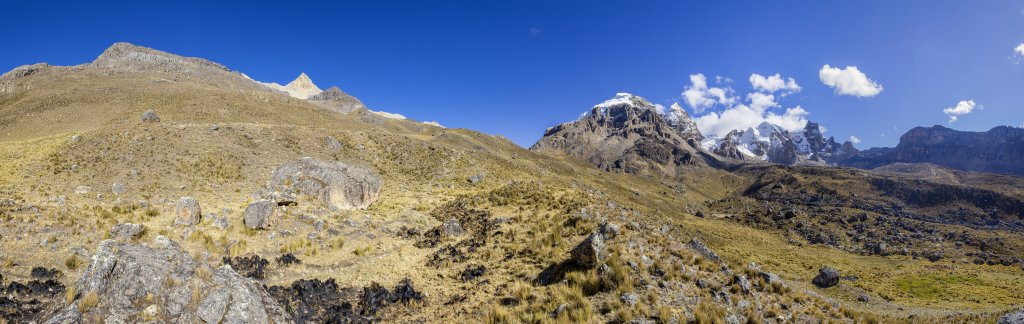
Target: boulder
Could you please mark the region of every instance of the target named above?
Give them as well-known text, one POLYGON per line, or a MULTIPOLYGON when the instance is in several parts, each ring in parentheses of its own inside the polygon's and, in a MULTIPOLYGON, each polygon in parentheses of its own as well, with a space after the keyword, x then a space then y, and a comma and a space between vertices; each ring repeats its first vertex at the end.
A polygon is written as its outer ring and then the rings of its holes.
POLYGON ((476 184, 483 181, 484 179, 484 175, 478 174, 471 176, 468 178, 468 182, 472 184, 476 184))
POLYGON ((620 227, 616 224, 607 222, 603 222, 599 228, 599 232, 607 239, 614 239, 620 232, 620 227))
POLYGON ((451 237, 456 237, 460 236, 465 232, 458 219, 453 217, 442 223, 439 227, 440 231, 444 236, 451 237))
POLYGON ((176 205, 176 212, 175 225, 190 226, 198 224, 201 220, 202 215, 201 208, 197 199, 193 197, 186 196, 179 199, 176 205))
POLYGON ((332 136, 327 136, 323 139, 323 143, 325 147, 325 148, 336 151, 341 150, 343 147, 342 143, 334 137, 332 136))
POLYGON ((834 286, 838 284, 840 277, 839 273, 837 270, 830 267, 824 267, 819 270, 819 274, 814 278, 813 277, 812 283, 821 288, 826 288, 834 286))
POLYGON ((343 210, 360 209, 368 208, 380 196, 381 180, 377 175, 366 169, 335 161, 324 161, 308 157, 303 157, 296 161, 287 163, 277 168, 273 173, 267 189, 271 192, 280 192, 284 194, 297 193, 319 198, 332 208, 343 210))
POLYGON ((603 235, 598 232, 594 232, 585 239, 571 251, 571 261, 580 266, 586 268, 594 268, 604 262, 607 257, 607 253, 603 235))
POLYGON ((997 324, 1024 324, 1024 308, 1015 311, 1007 314, 1003 316, 998 320, 997 324))
POLYGON ((140 224, 127 223, 123 223, 115 226, 110 229, 110 236, 114 238, 125 239, 134 239, 140 237, 144 232, 144 226, 140 224))
POLYGON ((245 226, 251 229, 265 229, 269 228, 273 220, 276 209, 276 205, 273 201, 266 200, 255 202, 248 205, 244 212, 244 220, 245 226))
POLYGON ((66 306, 58 310, 46 323, 71 323, 90 322, 98 319, 110 323, 122 323, 142 321, 141 315, 148 317, 147 322, 269 323, 291 323, 291 318, 277 302, 257 282, 241 276, 228 265, 213 269, 207 265, 195 261, 178 244, 163 236, 158 236, 152 247, 109 240, 101 242, 89 266, 75 284, 77 293, 66 306))
POLYGON ((148 111, 143 112, 140 119, 142 123, 153 123, 158 122, 161 120, 160 119, 154 110, 146 110, 148 111))
POLYGON ((124 184, 120 183, 113 183, 111 187, 111 189, 114 194, 119 195, 124 194, 127 190, 126 186, 124 184))
POLYGON ((75 188, 74 192, 79 195, 84 196, 89 194, 92 190, 92 188, 88 186, 79 186, 75 188))
POLYGON ((713 251, 709 248, 702 242, 694 237, 687 245, 696 252, 701 255, 705 258, 712 261, 721 261, 720 257, 713 251))

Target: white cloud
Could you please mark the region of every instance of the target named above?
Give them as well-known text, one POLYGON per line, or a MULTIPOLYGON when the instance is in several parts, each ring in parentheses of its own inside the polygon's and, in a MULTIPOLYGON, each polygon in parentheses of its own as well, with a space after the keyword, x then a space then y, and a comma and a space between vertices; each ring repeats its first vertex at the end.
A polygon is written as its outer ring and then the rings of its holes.
POLYGON ((777 73, 767 77, 754 73, 748 78, 755 91, 760 91, 770 93, 781 91, 783 96, 800 91, 801 87, 796 83, 795 79, 791 78, 783 79, 781 75, 777 73))
POLYGON ((763 122, 768 122, 779 126, 789 131, 801 131, 806 124, 808 112, 800 106, 789 108, 781 115, 764 109, 758 109, 744 104, 740 104, 720 112, 712 112, 695 119, 698 129, 705 135, 723 137, 733 130, 743 130, 757 126, 763 122))
POLYGON ((872 97, 878 94, 883 90, 882 86, 869 78, 855 66, 848 66, 842 69, 832 67, 826 63, 819 72, 819 79, 826 85, 833 88, 838 95, 848 95, 860 97, 872 97))
POLYGON ((861 143, 861 140, 857 137, 852 135, 849 137, 849 141, 853 144, 857 144, 861 143))
POLYGON ((1021 43, 1014 48, 1014 56, 1017 60, 1018 62, 1022 59, 1024 59, 1024 43, 1021 43))
POLYGON ((747 99, 749 100, 751 108, 757 110, 762 111, 771 108, 778 107, 779 105, 776 101, 775 103, 774 95, 757 92, 752 92, 747 95, 747 99))
MULTIPOLYGON (((733 90, 729 87, 722 88, 718 87, 708 87, 707 79, 703 74, 699 74, 690 75, 691 85, 685 86, 682 95, 684 102, 692 108, 696 112, 701 112, 718 104, 728 107, 735 104, 737 100, 733 95, 733 90)), ((722 78, 715 78, 720 81, 722 78)))
POLYGON ((976 109, 983 109, 983 106, 977 105, 975 101, 971 100, 964 101, 959 101, 956 106, 944 108, 942 112, 949 116, 949 123, 952 123, 958 120, 958 116, 966 115, 972 112, 976 109))
POLYGON ((666 109, 663 105, 655 103, 654 105, 655 107, 656 112, 657 112, 660 114, 665 114, 667 110, 666 109))

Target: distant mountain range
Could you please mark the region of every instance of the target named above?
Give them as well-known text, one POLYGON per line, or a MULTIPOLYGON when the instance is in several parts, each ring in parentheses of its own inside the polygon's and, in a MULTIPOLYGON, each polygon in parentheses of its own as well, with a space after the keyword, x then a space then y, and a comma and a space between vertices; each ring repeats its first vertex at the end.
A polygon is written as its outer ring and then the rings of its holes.
POLYGON ((971 132, 959 131, 940 126, 914 128, 901 137, 900 143, 894 148, 876 148, 860 151, 849 140, 840 144, 832 137, 825 138, 819 125, 808 121, 802 131, 791 132, 778 125, 765 122, 745 130, 733 130, 723 137, 703 136, 694 121, 678 104, 663 110, 643 98, 626 93, 619 93, 613 98, 594 106, 576 120, 549 128, 532 150, 554 149, 584 159, 606 170, 619 170, 629 173, 661 172, 669 175, 681 173, 680 166, 725 166, 735 163, 765 162, 788 165, 844 166, 871 169, 894 163, 929 163, 966 171, 1024 175, 1024 129, 1005 126, 996 127, 986 132, 971 132))
POLYGON ((916 127, 901 136, 899 144, 893 148, 873 148, 841 160, 838 165, 862 168, 874 168, 894 163, 930 163, 966 171, 998 173, 1024 176, 1024 129, 1006 126, 995 127, 985 132, 960 131, 937 125, 930 127, 916 127))

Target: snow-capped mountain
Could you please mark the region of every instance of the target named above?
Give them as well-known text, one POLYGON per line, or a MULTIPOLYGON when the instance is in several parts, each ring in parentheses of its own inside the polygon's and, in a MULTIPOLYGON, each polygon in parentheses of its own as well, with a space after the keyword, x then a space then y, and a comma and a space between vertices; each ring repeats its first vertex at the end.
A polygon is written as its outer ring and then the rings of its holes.
POLYGON ((308 76, 303 71, 296 79, 284 86, 276 83, 261 83, 273 89, 286 92, 292 97, 300 99, 308 99, 312 96, 319 94, 323 91, 316 86, 308 76))
POLYGON ((718 164, 718 158, 698 148, 700 134, 692 120, 681 109, 665 111, 658 106, 640 97, 627 93, 618 93, 612 98, 595 105, 575 120, 546 129, 544 136, 530 149, 537 150, 557 150, 588 161, 605 170, 615 170, 630 173, 679 174, 690 168, 718 164))
POLYGON ((701 145, 704 149, 725 157, 743 160, 759 160, 782 164, 832 164, 841 159, 857 153, 857 149, 849 141, 839 145, 832 137, 825 139, 818 124, 813 122, 808 122, 802 131, 790 132, 779 126, 767 122, 763 122, 755 128, 749 128, 745 130, 735 130, 720 138, 714 137, 705 139, 701 145))

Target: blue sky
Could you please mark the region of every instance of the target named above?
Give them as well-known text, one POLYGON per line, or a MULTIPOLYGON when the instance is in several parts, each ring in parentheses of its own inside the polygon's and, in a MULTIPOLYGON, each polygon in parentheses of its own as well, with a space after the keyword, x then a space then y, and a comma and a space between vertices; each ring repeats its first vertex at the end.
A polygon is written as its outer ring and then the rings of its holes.
MULTIPOLYGON (((861 148, 895 145, 901 134, 913 126, 938 124, 964 130, 985 130, 998 125, 1020 126, 1024 119, 1024 63, 1013 49, 1024 42, 1024 3, 1017 1, 706 1, 373 1, 328 3, 310 2, 195 2, 103 1, 99 3, 23 1, 0 1, 0 29, 4 36, 0 67, 3 71, 36 61, 69 66, 90 61, 114 41, 126 41, 178 54, 208 58, 262 81, 285 83, 304 71, 323 89, 336 84, 374 109, 400 113, 416 120, 435 120, 449 127, 463 127, 506 136, 523 146, 532 145, 547 127, 569 120, 618 92, 630 92, 667 107, 677 101, 694 114, 681 95, 693 74, 703 73, 714 88, 715 75, 734 80, 718 87, 731 87, 740 104, 748 105, 744 96, 753 90, 748 78, 754 73, 794 78, 802 90, 774 100, 780 105, 763 112, 780 114, 798 105, 839 140, 858 136, 861 148), (869 98, 838 94, 820 80, 819 72, 825 64, 840 68, 855 66, 883 90, 869 98), (951 124, 943 109, 970 100, 980 106, 951 124)), ((697 115, 730 109, 718 104, 697 115)))

